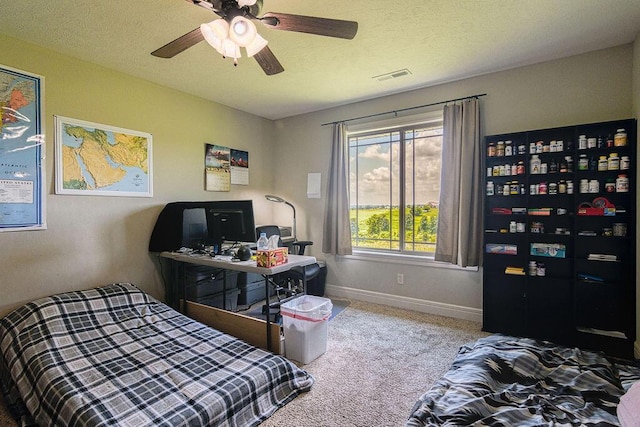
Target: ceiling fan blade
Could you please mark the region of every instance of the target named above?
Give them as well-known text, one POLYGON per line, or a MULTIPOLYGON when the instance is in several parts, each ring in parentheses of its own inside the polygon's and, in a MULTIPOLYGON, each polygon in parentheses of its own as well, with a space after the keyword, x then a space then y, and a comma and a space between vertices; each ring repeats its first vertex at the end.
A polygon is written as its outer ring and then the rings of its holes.
POLYGON ((274 75, 280 73, 284 71, 284 69, 278 60, 268 46, 266 46, 253 56, 265 73, 267 75, 274 75))
POLYGON ((358 23, 354 21, 349 21, 325 18, 313 17, 280 13, 274 13, 270 12, 264 14, 261 20, 265 26, 275 29, 299 32, 346 39, 353 39, 357 33, 358 27, 358 23))
POLYGON ((190 32, 172 41, 151 53, 152 55, 163 58, 171 58, 200 42, 204 40, 204 38, 199 27, 190 32))

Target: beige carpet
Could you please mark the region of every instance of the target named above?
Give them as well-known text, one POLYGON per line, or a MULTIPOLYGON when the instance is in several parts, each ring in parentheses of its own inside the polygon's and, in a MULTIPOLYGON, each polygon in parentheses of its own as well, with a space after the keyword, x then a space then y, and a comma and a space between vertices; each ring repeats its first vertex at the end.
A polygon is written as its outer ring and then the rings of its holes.
MULTIPOLYGON (((346 309, 329 322, 327 353, 303 367, 314 376, 316 381, 311 391, 300 396, 278 411, 261 426, 269 427, 402 426, 418 397, 441 375, 447 370, 461 345, 485 335, 477 323, 393 308, 356 301, 352 301, 346 309)), ((0 426, 18 426, 6 412, 4 405, 0 403, 0 426)))
POLYGON ((419 396, 448 369, 461 345, 486 335, 480 330, 481 325, 477 323, 355 301, 329 323, 327 353, 303 367, 317 379, 311 391, 299 397, 279 410, 262 425, 267 427, 332 426, 402 426, 419 396))

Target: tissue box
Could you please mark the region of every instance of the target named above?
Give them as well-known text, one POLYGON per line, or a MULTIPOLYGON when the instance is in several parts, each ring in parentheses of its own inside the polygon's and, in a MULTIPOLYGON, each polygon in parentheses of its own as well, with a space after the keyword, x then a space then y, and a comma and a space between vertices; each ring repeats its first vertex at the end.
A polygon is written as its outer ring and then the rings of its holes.
POLYGON ((256 265, 259 267, 272 267, 280 265, 286 263, 288 260, 288 248, 284 247, 274 248, 276 249, 264 250, 258 250, 256 253, 256 265))

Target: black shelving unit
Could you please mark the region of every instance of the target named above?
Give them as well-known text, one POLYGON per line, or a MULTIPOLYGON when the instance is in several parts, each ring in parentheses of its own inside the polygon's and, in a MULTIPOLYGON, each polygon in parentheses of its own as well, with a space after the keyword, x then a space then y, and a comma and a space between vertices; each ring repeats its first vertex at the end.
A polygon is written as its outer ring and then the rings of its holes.
POLYGON ((603 351, 613 356, 632 358, 635 328, 636 151, 636 120, 631 119, 487 136, 485 140, 485 168, 483 294, 483 327, 485 331, 544 339, 562 344, 603 351), (626 144, 615 138, 618 129, 626 129, 626 144))

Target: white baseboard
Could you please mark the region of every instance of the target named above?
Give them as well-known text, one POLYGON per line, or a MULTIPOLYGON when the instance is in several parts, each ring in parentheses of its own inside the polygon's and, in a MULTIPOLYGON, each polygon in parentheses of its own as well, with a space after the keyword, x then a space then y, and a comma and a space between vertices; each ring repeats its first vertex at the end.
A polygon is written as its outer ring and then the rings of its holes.
MULTIPOLYGON (((408 309, 426 313, 439 315, 473 321, 480 323, 482 322, 482 310, 474 308, 467 307, 437 302, 370 291, 327 284, 325 293, 329 297, 344 298, 358 300, 400 308, 408 309)), ((640 341, 636 341, 634 345, 634 357, 640 360, 640 341)))
POLYGON ((482 310, 480 309, 461 306, 408 297, 393 295, 353 288, 344 287, 326 284, 326 295, 330 297, 343 298, 358 300, 400 308, 408 309, 426 313, 473 321, 480 323, 482 322, 482 310))

